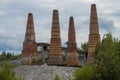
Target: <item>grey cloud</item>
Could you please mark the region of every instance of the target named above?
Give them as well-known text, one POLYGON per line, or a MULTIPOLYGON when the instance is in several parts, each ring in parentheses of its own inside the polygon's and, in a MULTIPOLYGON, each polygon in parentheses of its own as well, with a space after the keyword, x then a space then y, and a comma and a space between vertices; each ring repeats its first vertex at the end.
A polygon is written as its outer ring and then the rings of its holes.
POLYGON ((99 18, 99 24, 100 28, 105 30, 109 32, 114 31, 115 30, 115 26, 113 21, 111 20, 109 20, 105 18, 99 18))
POLYGON ((109 16, 118 17, 116 18, 120 17, 120 9, 116 10, 115 10, 109 14, 111 15, 109 16))
MULTIPOLYGON (((36 34, 36 38, 37 42, 44 42, 42 41, 49 42, 50 40, 51 27, 52 19, 52 11, 53 9, 57 9, 59 10, 60 24, 61 34, 62 44, 67 41, 68 30, 69 22, 69 17, 72 16, 74 17, 75 23, 76 33, 76 37, 78 45, 78 47, 80 46, 81 42, 86 42, 88 39, 89 29, 89 25, 90 7, 91 3, 95 2, 97 4, 98 16, 103 18, 99 19, 100 27, 100 31, 101 35, 107 32, 108 31, 112 31, 117 27, 115 26, 116 22, 115 22, 116 20, 118 24, 118 20, 114 17, 119 17, 119 0, 116 0, 111 2, 108 0, 47 0, 49 1, 43 0, 34 0, 36 1, 31 0, 27 0, 23 1, 19 0, 1 0, 0 3, 0 18, 1 25, 0 23, 0 28, 4 29, 4 31, 2 32, 0 32, 0 41, 1 39, 3 40, 1 44, 0 42, 0 49, 9 49, 19 51, 22 49, 22 43, 24 39, 25 29, 26 29, 27 17, 28 12, 32 12, 34 16, 35 30, 36 34), (7 31, 7 35, 5 34, 7 31), (107 11, 108 9, 108 13, 107 11)), ((118 31, 117 31, 118 33, 120 32, 118 31)))
POLYGON ((9 50, 20 51, 21 49, 21 45, 19 44, 23 44, 21 42, 22 37, 18 35, 12 35, 14 34, 11 35, 7 33, 8 34, 4 33, 6 34, 3 33, 0 33, 0 51, 9 50))

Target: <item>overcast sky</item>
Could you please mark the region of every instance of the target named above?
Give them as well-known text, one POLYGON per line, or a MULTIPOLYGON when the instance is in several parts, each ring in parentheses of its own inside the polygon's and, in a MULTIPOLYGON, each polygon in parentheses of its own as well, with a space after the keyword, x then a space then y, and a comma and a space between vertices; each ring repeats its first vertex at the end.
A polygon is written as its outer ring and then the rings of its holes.
POLYGON ((119 39, 120 39, 120 4, 120 0, 0 0, 0 51, 10 51, 21 52, 24 39, 25 31, 26 30, 27 16, 29 12, 33 13, 34 18, 34 22, 36 37, 36 41, 39 42, 45 42, 49 43, 50 41, 51 33, 52 13, 53 9, 58 9, 59 11, 60 26, 61 34, 62 45, 64 46, 64 43, 67 42, 68 36, 68 31, 69 17, 71 16, 75 17, 74 18, 76 33, 77 46, 80 48, 81 43, 86 42, 88 41, 89 29, 90 8, 91 4, 95 3, 97 7, 98 18, 99 20, 99 24, 101 39, 103 38, 103 34, 110 32, 114 35, 113 36, 119 39))

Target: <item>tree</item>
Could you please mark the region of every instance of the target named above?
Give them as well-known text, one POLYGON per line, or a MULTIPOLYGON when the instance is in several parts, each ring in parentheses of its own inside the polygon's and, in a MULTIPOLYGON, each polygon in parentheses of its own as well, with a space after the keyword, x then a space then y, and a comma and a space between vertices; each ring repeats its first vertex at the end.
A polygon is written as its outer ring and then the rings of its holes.
POLYGON ((87 52, 88 50, 88 42, 84 43, 81 43, 81 46, 82 50, 87 52))
POLYGON ((13 54, 9 52, 6 53, 4 50, 0 56, 0 61, 4 61, 8 60, 6 61, 11 60, 19 59, 21 56, 22 55, 14 55, 14 52, 13 54))
POLYGON ((81 47, 83 51, 83 53, 85 53, 87 59, 88 51, 88 42, 84 43, 81 43, 81 47))
POLYGON ((95 53, 95 62, 96 72, 95 70, 96 76, 96 80, 119 80, 120 78, 120 58, 118 54, 120 52, 118 47, 119 41, 116 39, 112 37, 111 33, 108 33, 101 43, 97 45, 95 53))
POLYGON ((12 56, 11 53, 8 52, 6 56, 7 60, 8 59, 12 56))
POLYGON ((120 41, 118 39, 114 38, 113 38, 111 33, 107 33, 109 34, 106 34, 101 43, 99 43, 96 47, 94 55, 94 64, 89 64, 91 65, 84 66, 80 69, 75 72, 75 80, 120 80, 120 41), (92 66, 94 67, 91 67, 92 66))
POLYGON ((8 59, 6 57, 6 52, 4 50, 0 56, 0 61, 8 59))

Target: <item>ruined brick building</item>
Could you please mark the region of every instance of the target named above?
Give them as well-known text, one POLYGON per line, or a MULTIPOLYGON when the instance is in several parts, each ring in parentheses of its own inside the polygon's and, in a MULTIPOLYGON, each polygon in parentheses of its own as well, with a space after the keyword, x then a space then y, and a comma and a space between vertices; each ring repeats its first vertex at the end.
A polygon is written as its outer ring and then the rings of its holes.
POLYGON ((97 14, 96 5, 94 4, 92 4, 91 7, 90 22, 89 36, 88 47, 88 55, 87 62, 89 63, 93 63, 94 59, 93 57, 95 50, 95 48, 98 42, 99 43, 100 42, 100 38, 99 29, 98 19, 97 14))
MULTIPOLYGON (((69 25, 68 36, 68 41, 67 48, 65 49, 63 49, 61 45, 60 30, 59 18, 59 14, 58 10, 53 10, 52 24, 51 29, 51 33, 50 44, 42 43, 36 43, 35 37, 34 24, 33 17, 32 13, 29 13, 28 16, 27 24, 26 29, 25 38, 23 44, 22 57, 21 62, 22 60, 22 64, 29 64, 29 65, 38 63, 39 59, 39 56, 37 48, 38 46, 42 46, 42 55, 40 56, 47 58, 48 58, 47 64, 52 65, 61 65, 74 66, 78 66, 80 65, 78 55, 78 51, 76 41, 76 35, 74 22, 74 18, 72 17, 70 17, 69 25), (66 56, 66 61, 63 61, 63 50, 65 50, 64 53, 66 56), (48 54, 43 56, 44 52, 46 54, 48 54)), ((101 41, 100 40, 99 30, 98 21, 97 15, 96 6, 97 5, 93 4, 91 6, 90 24, 90 29, 88 45, 88 57, 87 62, 89 63, 93 63, 93 54, 95 50, 96 44, 101 41)), ((45 61, 44 58, 43 58, 43 62, 45 61)))
POLYGON ((23 44, 22 57, 21 62, 22 60, 22 64, 29 64, 30 65, 34 63, 38 63, 38 55, 37 46, 35 38, 34 24, 33 16, 31 12, 30 14, 29 12, 28 17, 26 29, 25 38, 23 44))
POLYGON ((78 52, 77 48, 76 39, 75 30, 74 21, 73 17, 70 17, 69 25, 68 36, 68 41, 67 54, 67 65, 70 66, 78 66, 79 65, 78 58, 78 52))
POLYGON ((52 26, 51 33, 50 47, 49 57, 48 64, 52 64, 50 65, 54 64, 59 65, 63 64, 62 53, 61 40, 60 36, 60 32, 59 19, 59 15, 58 10, 53 10, 52 26))

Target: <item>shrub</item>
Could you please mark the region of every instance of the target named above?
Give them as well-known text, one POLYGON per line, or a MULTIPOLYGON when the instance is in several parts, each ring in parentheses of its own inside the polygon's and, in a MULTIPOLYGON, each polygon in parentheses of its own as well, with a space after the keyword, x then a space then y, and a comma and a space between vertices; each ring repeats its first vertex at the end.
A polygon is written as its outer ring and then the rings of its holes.
POLYGON ((60 80, 59 76, 57 74, 54 79, 55 80, 60 80))
POLYGON ((16 79, 15 75, 14 71, 12 71, 12 68, 15 67, 7 62, 4 62, 1 66, 2 69, 0 71, 0 80, 17 80, 17 77, 16 79))
POLYGON ((86 64, 81 68, 77 69, 74 73, 75 79, 73 80, 94 80, 94 78, 95 74, 94 76, 95 69, 93 65, 91 65, 86 64))

